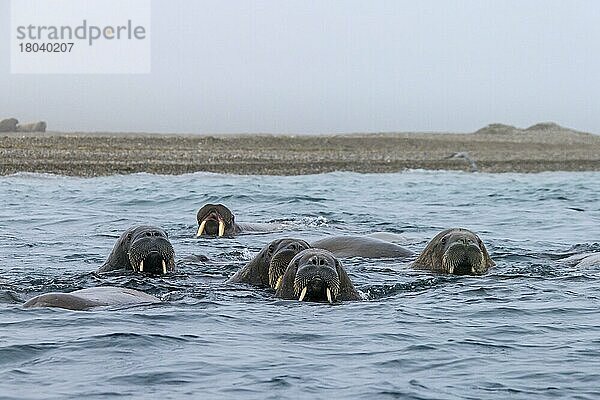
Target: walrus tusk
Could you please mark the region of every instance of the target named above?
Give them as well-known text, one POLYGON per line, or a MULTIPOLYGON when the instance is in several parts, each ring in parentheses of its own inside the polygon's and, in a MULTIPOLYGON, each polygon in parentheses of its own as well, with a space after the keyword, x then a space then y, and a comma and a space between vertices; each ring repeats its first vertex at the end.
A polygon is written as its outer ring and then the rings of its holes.
POLYGON ((167 268, 165 260, 162 260, 162 264, 163 274, 167 274, 167 268))
POLYGON ((280 276, 282 277, 279 277, 277 281, 275 286, 275 290, 278 290, 280 287, 282 282, 282 278, 284 277, 280 276))
POLYGON ((200 225, 197 233, 197 237, 201 236, 204 231, 204 229, 206 224, 206 220, 204 220, 200 225))
POLYGON ((143 259, 140 263, 139 267, 139 271, 142 272, 143 272, 143 262, 144 264, 143 259))
POLYGON ((307 287, 304 287, 300 295, 299 300, 301 302, 302 302, 306 295, 307 291, 307 287))
POLYGON ((221 220, 219 220, 219 229, 218 236, 220 237, 224 235, 225 227, 225 225, 223 221, 221 220))
POLYGON ((327 298, 329 302, 329 303, 333 303, 331 291, 329 287, 327 287, 326 292, 327 298))

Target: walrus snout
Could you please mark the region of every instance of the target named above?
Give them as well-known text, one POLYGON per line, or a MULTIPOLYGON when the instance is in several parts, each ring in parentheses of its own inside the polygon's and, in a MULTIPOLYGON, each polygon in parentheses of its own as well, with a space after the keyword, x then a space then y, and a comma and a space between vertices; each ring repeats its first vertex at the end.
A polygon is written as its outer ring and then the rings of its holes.
POLYGON ((199 237, 204 234, 204 235, 223 236, 225 233, 226 227, 226 223, 224 219, 217 211, 213 210, 200 220, 199 218, 199 228, 197 232, 197 237, 199 237))
POLYGON ((427 245, 416 260, 412 264, 415 268, 432 270, 436 272, 460 275, 482 275, 490 268, 495 265, 488 252, 483 242, 476 233, 464 228, 449 228, 438 233, 427 245))
POLYGON ((129 258, 131 266, 135 272, 144 272, 154 274, 166 274, 175 269, 174 256, 174 250, 171 244, 165 237, 146 236, 133 242, 129 251, 129 258))
POLYGON ((203 235, 222 236, 227 232, 228 232, 232 229, 234 221, 234 216, 228 208, 221 204, 206 204, 197 212, 197 221, 199 225, 196 237, 199 237, 203 235))
POLYGON ((355 288, 340 262, 330 251, 310 247, 299 252, 290 262, 283 276, 281 285, 274 295, 279 298, 292 300, 333 303, 338 301, 361 300, 361 296, 355 288))
POLYGON ((197 234, 197 238, 203 235, 218 236, 220 237, 224 235, 226 226, 224 219, 218 215, 214 214, 210 214, 210 215, 201 221, 197 234))
POLYGON ((473 275, 480 274, 484 263, 484 256, 479 246, 474 242, 467 238, 460 238, 450 245, 444 254, 442 261, 444 267, 448 273, 458 275, 473 275))
POLYGON ((336 299, 340 290, 340 281, 335 267, 329 265, 327 260, 322 257, 316 256, 309 260, 308 264, 303 265, 299 267, 294 280, 294 291, 300 301, 326 302, 333 303, 336 299))

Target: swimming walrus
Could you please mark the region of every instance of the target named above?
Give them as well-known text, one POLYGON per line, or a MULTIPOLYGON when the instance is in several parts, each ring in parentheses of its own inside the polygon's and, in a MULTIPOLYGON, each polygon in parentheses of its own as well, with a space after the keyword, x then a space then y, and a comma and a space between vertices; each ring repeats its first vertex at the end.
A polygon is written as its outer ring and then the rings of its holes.
POLYGON ((250 261, 246 265, 230 278, 225 283, 244 283, 261 287, 269 287, 276 290, 279 286, 282 277, 290 261, 301 251, 309 248, 311 246, 305 241, 300 239, 286 238, 274 240, 267 245, 250 261))
POLYGON ((324 302, 332 303, 340 301, 362 300, 361 296, 353 286, 352 282, 339 261, 327 250, 310 248, 300 252, 291 260, 282 279, 280 286, 274 296, 284 299, 295 299, 301 301, 324 302))
POLYGON ((112 251, 105 262, 98 270, 98 272, 105 272, 119 269, 132 270, 135 272, 143 272, 155 274, 165 274, 175 269, 174 254, 174 250, 168 238, 168 234, 163 229, 151 226, 144 226, 132 227, 124 232, 117 241, 112 251))
POLYGON ((349 257, 378 258, 395 258, 400 259, 408 257, 415 253, 394 243, 372 237, 362 236, 336 236, 321 239, 310 243, 311 247, 324 249, 330 251, 334 256, 342 258, 349 257))
POLYGON ((77 290, 69 293, 48 293, 37 296, 29 300, 23 305, 25 308, 44 307, 51 307, 62 308, 72 310, 87 310, 91 308, 105 306, 125 306, 159 303, 162 301, 154 296, 132 289, 108 286, 77 290))
POLYGON ((469 230, 462 228, 451 228, 443 231, 436 235, 427 245, 423 251, 413 263, 414 268, 431 270, 435 272, 462 275, 480 275, 496 264, 491 259, 482 241, 476 234, 469 230))
POLYGON ((250 223, 239 223, 235 222, 235 217, 231 210, 222 204, 206 204, 198 210, 197 217, 198 229, 195 237, 206 236, 234 236, 246 232, 270 232, 282 229, 283 225, 272 224, 250 223))

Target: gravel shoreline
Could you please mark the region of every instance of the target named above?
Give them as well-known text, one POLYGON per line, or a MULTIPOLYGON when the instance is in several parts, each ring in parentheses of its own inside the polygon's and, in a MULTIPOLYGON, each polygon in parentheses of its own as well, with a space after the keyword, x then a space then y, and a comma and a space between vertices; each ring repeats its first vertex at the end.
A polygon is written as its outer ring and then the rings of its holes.
POLYGON ((5 175, 20 172, 34 172, 78 176, 94 176, 143 172, 161 174, 179 174, 199 171, 238 174, 291 175, 344 171, 367 173, 399 172, 408 169, 454 170, 493 172, 590 171, 600 170, 600 136, 573 131, 549 123, 539 129, 521 129, 495 124, 470 134, 434 133, 402 133, 323 135, 215 135, 116 133, 0 133, 0 174, 5 175), (498 130, 498 126, 507 128, 498 130))

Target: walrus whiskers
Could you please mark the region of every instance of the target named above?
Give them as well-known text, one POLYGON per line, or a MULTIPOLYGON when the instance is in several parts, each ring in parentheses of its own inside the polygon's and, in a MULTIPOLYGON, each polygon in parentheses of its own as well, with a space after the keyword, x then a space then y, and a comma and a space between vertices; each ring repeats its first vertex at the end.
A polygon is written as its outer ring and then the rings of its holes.
MULTIPOLYGON (((294 280, 294 291, 296 295, 299 295, 302 289, 307 287, 309 283, 308 279, 297 276, 296 276, 294 280)), ((282 282, 283 280, 283 275, 282 277, 282 282)))
POLYGON ((427 245, 416 260, 412 264, 414 268, 425 269, 431 270, 437 272, 459 275, 482 275, 495 265, 494 261, 490 257, 485 246, 479 237, 473 232, 463 228, 451 228, 438 233, 427 245))
POLYGON ((299 296, 299 294, 302 290, 302 289, 306 287, 306 282, 300 283, 297 279, 294 283, 294 291, 295 295, 299 296))
POLYGON ((445 252, 442 258, 442 266, 446 269, 448 273, 452 274, 454 270, 454 265, 451 260, 450 262, 448 259, 448 252, 445 252))
MULTIPOLYGON (((318 276, 319 278, 324 280, 325 288, 325 294, 328 302, 333 303, 339 294, 340 288, 339 281, 335 279, 327 278, 329 277, 318 276)), ((296 276, 294 283, 294 291, 297 296, 299 296, 299 301, 303 301, 306 297, 308 293, 308 288, 311 283, 311 279, 307 277, 296 276)), ((283 280, 283 275, 278 281, 278 286, 276 290, 280 287, 283 280)))
POLYGON ((279 287, 274 295, 279 298, 309 302, 326 302, 331 304, 338 301, 361 300, 361 296, 355 288, 340 262, 328 250, 308 248, 296 254, 289 264, 279 287))
POLYGON ((130 228, 121 234, 106 261, 98 270, 98 272, 107 272, 119 269, 127 269, 139 272, 154 274, 163 274, 165 271, 174 270, 174 250, 168 238, 168 234, 162 229, 157 227, 145 225, 141 225, 130 228))
POLYGON ((303 244, 295 241, 290 243, 283 249, 273 254, 270 261, 268 271, 269 285, 276 290, 280 288, 285 271, 291 260, 298 253, 300 248, 305 246, 303 244))
POLYGON ((442 265, 448 273, 453 274, 458 266, 461 265, 461 262, 466 262, 470 267, 470 273, 475 274, 481 269, 485 262, 483 254, 480 250, 476 252, 470 250, 466 255, 464 254, 458 255, 449 248, 444 254, 442 258, 442 265))

